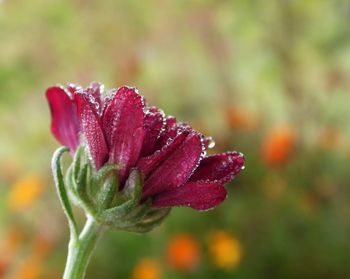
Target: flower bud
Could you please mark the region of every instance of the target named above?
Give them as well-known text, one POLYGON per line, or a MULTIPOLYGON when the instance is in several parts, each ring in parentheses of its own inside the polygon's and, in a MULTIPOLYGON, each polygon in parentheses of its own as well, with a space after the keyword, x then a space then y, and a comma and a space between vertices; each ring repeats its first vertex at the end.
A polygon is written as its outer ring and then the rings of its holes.
POLYGON ((238 152, 228 152, 207 156, 207 150, 215 145, 213 139, 204 136, 195 130, 187 123, 177 121, 175 117, 167 116, 160 108, 149 106, 136 88, 125 86, 104 92, 102 84, 92 83, 87 89, 73 84, 66 87, 50 87, 46 93, 52 114, 51 131, 59 142, 68 147, 74 158, 72 165, 68 170, 66 181, 70 189, 70 196, 75 203, 101 222, 116 226, 117 222, 128 220, 122 227, 134 230, 146 230, 154 223, 159 222, 167 215, 173 206, 187 206, 197 210, 207 210, 216 207, 226 199, 227 195, 225 184, 234 179, 244 167, 244 155, 238 152), (131 222, 130 216, 136 220, 138 217, 138 222, 131 222))

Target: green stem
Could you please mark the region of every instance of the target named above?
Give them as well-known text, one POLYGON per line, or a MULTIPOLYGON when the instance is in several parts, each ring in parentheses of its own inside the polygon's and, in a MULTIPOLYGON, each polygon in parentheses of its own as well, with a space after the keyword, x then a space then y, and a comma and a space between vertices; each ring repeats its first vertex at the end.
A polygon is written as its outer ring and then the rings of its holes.
POLYGON ((102 234, 103 230, 102 226, 95 222, 92 217, 88 217, 85 225, 78 239, 72 238, 69 243, 68 250, 68 255, 64 274, 63 279, 83 279, 85 274, 86 269, 97 242, 102 234))

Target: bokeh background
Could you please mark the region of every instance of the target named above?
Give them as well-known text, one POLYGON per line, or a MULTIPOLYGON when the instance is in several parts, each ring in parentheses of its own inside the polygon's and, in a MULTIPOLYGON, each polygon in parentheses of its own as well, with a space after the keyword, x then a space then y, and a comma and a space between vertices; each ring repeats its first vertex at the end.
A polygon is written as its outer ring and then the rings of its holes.
MULTIPOLYGON (((203 213, 186 208, 175 209, 163 225, 149 234, 141 235, 119 232, 108 232, 100 243, 89 267, 87 278, 175 279, 180 278, 350 278, 350 189, 349 185, 350 133, 350 3, 346 0, 231 0, 172 1, 62 0, 0 0, 0 277, 14 279, 60 278, 64 267, 68 237, 68 228, 57 198, 50 173, 50 157, 58 145, 49 132, 50 117, 44 94, 46 88, 57 83, 74 82, 86 86, 93 80, 102 81, 108 89, 125 84, 137 86, 150 103, 183 120, 188 120, 198 130, 215 138, 216 146, 213 151, 238 150, 246 155, 246 169, 229 185, 230 197, 215 210, 203 213)), ((78 209, 75 213, 83 217, 78 209)))

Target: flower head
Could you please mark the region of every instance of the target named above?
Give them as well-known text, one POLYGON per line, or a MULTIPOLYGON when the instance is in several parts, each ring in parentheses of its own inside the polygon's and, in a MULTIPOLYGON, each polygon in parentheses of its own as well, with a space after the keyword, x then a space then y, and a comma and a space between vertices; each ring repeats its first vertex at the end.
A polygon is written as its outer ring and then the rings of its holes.
POLYGON ((178 122, 175 117, 165 115, 163 111, 155 107, 147 106, 144 99, 135 88, 125 86, 104 93, 102 84, 93 83, 86 89, 71 84, 67 87, 50 87, 46 93, 51 108, 52 120, 51 128, 52 132, 59 142, 70 148, 72 155, 77 151, 78 146, 82 145, 86 147, 93 166, 93 171, 98 171, 107 164, 114 164, 118 166, 118 190, 123 190, 128 184, 128 179, 135 170, 140 174, 142 182, 142 193, 140 199, 140 204, 150 199, 153 208, 158 208, 178 206, 189 206, 198 210, 205 210, 215 207, 223 201, 227 195, 224 185, 235 177, 244 166, 244 158, 242 154, 237 152, 230 152, 209 156, 205 155, 211 140, 199 133, 186 123, 178 122))

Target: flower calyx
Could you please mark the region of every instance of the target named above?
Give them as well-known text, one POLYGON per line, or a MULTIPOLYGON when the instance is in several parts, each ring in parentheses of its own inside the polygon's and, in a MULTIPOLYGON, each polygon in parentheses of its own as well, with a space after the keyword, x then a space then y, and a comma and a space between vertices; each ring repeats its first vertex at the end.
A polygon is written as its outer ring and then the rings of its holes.
POLYGON ((143 178, 138 169, 133 168, 122 190, 119 186, 118 172, 119 168, 117 164, 106 164, 98 170, 94 169, 85 146, 81 145, 77 150, 71 164, 66 171, 65 180, 65 184, 68 195, 71 201, 76 205, 84 210, 86 214, 91 217, 98 223, 108 228, 128 231, 142 233, 148 232, 157 226, 160 225, 170 212, 172 208, 155 208, 151 206, 151 200, 142 200, 143 178))

